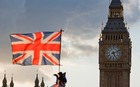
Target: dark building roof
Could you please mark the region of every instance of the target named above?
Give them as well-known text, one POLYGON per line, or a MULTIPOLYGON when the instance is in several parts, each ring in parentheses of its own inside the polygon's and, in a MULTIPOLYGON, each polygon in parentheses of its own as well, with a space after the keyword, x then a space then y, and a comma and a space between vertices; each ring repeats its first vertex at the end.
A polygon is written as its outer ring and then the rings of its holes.
POLYGON ((121 1, 119 0, 112 0, 112 1, 109 7, 110 8, 122 7, 121 1))
POLYGON ((122 19, 109 19, 105 27, 104 28, 103 32, 127 32, 127 30, 124 23, 122 19))

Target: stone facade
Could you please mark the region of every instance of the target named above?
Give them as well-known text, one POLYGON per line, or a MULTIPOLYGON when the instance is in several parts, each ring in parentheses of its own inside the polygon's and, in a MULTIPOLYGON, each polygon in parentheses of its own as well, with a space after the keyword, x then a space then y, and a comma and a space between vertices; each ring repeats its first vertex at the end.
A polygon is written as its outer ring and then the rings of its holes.
POLYGON ((101 35, 99 41, 99 61, 100 79, 100 87, 130 87, 130 79, 131 61, 131 40, 129 34, 129 33, 126 26, 124 22, 123 9, 123 8, 122 4, 120 0, 112 0, 109 7, 109 11, 108 20, 104 28, 103 30, 102 28, 101 35))

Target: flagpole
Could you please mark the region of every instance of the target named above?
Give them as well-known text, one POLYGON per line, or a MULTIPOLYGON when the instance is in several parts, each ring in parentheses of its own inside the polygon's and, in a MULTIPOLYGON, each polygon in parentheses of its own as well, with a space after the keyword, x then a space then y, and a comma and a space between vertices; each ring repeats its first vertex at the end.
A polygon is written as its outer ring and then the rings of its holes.
MULTIPOLYGON (((61 57, 61 43, 62 39, 61 38, 62 38, 62 34, 63 30, 61 28, 60 32, 61 32, 60 43, 60 59, 61 57)), ((61 63, 59 58, 59 72, 60 72, 60 68, 61 64, 60 63, 61 63)))

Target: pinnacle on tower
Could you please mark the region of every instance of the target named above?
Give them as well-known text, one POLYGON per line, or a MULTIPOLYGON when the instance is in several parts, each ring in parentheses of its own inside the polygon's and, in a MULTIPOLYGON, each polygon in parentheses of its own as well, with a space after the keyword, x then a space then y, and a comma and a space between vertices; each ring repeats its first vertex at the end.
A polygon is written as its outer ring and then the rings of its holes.
POLYGON ((109 14, 108 18, 111 19, 119 19, 123 20, 123 8, 122 4, 120 0, 112 0, 112 1, 109 7, 109 14))
POLYGON ((10 87, 14 87, 13 76, 12 74, 10 85, 10 87))
POLYGON ((44 78, 42 77, 41 87, 45 87, 44 78))
POLYGON ((38 74, 37 72, 35 82, 35 86, 33 87, 39 87, 39 83, 38 74))
POLYGON ((4 75, 3 83, 2 87, 7 87, 7 84, 6 73, 4 75))

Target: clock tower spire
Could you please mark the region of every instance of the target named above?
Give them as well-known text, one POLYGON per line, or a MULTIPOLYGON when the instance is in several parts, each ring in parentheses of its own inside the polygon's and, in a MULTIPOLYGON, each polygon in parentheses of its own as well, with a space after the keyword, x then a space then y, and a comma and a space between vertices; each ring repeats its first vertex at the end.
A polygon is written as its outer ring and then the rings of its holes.
POLYGON ((109 11, 108 20, 106 24, 101 32, 101 35, 99 41, 99 61, 100 79, 100 87, 130 87, 130 79, 131 61, 131 40, 129 34, 129 33, 124 22, 123 7, 123 6, 120 0, 112 0, 109 7, 109 11))
POLYGON ((109 16, 107 17, 112 18, 118 18, 123 19, 123 8, 122 4, 120 0, 112 0, 112 1, 109 7, 109 16))

